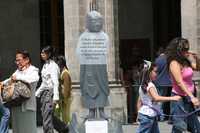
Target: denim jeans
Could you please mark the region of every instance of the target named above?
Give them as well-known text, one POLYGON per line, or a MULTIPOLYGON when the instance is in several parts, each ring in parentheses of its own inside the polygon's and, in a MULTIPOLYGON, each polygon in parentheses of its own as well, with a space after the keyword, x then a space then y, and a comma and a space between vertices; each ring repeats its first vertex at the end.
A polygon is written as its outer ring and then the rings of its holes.
MULTIPOLYGON (((172 117, 173 124, 172 131, 172 133, 181 133, 187 130, 188 130, 193 133, 200 133, 200 124, 196 114, 193 114, 187 117, 180 117, 180 115, 184 115, 183 116, 189 113, 190 112, 194 111, 194 109, 193 105, 191 101, 189 101, 187 97, 182 97, 182 100, 175 102, 171 102, 171 114, 175 116, 172 117)), ((176 95, 174 94, 172 93, 172 95, 176 95)))
MULTIPOLYGON (((172 87, 170 86, 157 86, 157 90, 159 94, 159 95, 164 96, 171 96, 171 91, 172 87)), ((161 106, 160 112, 166 114, 166 115, 170 115, 170 102, 160 102, 160 106, 161 106)), ((163 121, 161 120, 166 120, 170 118, 167 116, 160 116, 160 120, 163 121)))
POLYGON ((0 133, 8 133, 9 129, 8 125, 9 125, 10 112, 9 109, 4 106, 5 105, 0 104, 0 111, 2 115, 1 121, 0 124, 0 133))
POLYGON ((138 116, 139 124, 140 122, 138 129, 137 128, 137 133, 160 133, 159 130, 158 124, 157 121, 157 117, 152 117, 139 113, 138 116))

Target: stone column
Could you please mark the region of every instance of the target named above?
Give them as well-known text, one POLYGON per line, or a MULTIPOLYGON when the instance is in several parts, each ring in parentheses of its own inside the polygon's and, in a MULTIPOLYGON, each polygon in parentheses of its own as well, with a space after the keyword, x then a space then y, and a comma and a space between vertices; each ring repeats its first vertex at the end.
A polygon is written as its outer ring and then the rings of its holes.
POLYGON ((110 45, 109 49, 108 64, 108 73, 109 81, 116 81, 115 72, 116 72, 115 69, 115 49, 116 45, 115 47, 114 37, 115 39, 114 34, 115 36, 114 31, 114 15, 113 10, 114 12, 113 4, 113 0, 97 0, 98 8, 99 6, 99 11, 104 17, 105 25, 104 23, 104 28, 105 32, 109 35, 110 45))
POLYGON ((197 51, 196 51, 200 56, 200 0, 197 0, 196 5, 197 3, 197 8, 196 6, 197 10, 197 17, 196 15, 197 19, 196 17, 197 24, 197 28, 196 26, 197 30, 197 51))
POLYGON ((194 53, 198 53, 197 48, 198 50, 197 39, 197 0, 182 0, 181 3, 181 13, 182 21, 181 19, 182 27, 182 36, 185 38, 189 39, 189 40, 191 47, 190 46, 191 51, 196 52, 194 53))
MULTIPOLYGON (((182 33, 183 37, 188 38, 190 42, 190 48, 192 52, 197 53, 200 58, 200 55, 200 20, 200 0, 182 0, 181 6, 182 20, 182 33)), ((194 72, 193 80, 195 80, 195 84, 197 85, 197 88, 199 88, 200 88, 200 73, 198 72, 194 72)), ((197 90, 197 97, 200 98, 200 90, 198 89, 197 90)))
POLYGON ((65 36, 65 53, 67 64, 70 70, 71 75, 73 82, 78 82, 79 80, 79 68, 78 59, 77 61, 75 50, 76 52, 76 47, 80 32, 79 25, 79 19, 80 21, 79 14, 79 0, 64 0, 64 18, 65 36))
MULTIPOLYGON (((79 64, 75 53, 76 49, 77 42, 80 34, 85 30, 85 19, 86 15, 89 10, 89 4, 92 0, 64 0, 64 9, 65 31, 65 54, 73 82, 73 92, 72 90, 73 99, 71 107, 71 112, 76 112, 78 115, 78 121, 80 122, 82 121, 81 117, 88 115, 88 110, 83 107, 81 101, 81 96, 79 88, 80 88, 79 83, 79 64)), ((114 5, 113 0, 97 0, 98 7, 98 11, 103 15, 105 22, 104 27, 104 31, 109 35, 110 43, 108 61, 108 70, 109 86, 111 91, 110 96, 110 105, 106 109, 107 114, 110 116, 121 119, 126 115, 126 94, 124 88, 118 82, 118 77, 116 76, 118 72, 116 68, 118 68, 118 63, 115 62, 120 57, 117 57, 118 53, 118 40, 118 31, 114 31, 116 30, 114 26, 115 22, 114 21, 114 5)))

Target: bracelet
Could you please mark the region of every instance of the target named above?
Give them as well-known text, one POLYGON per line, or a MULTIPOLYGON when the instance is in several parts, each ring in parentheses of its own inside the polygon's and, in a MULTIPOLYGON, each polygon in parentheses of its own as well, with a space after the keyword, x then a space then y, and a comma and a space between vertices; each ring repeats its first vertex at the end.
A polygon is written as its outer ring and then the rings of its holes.
POLYGON ((187 96, 185 97, 189 100, 187 101, 191 101, 193 97, 194 98, 196 97, 193 96, 187 96))

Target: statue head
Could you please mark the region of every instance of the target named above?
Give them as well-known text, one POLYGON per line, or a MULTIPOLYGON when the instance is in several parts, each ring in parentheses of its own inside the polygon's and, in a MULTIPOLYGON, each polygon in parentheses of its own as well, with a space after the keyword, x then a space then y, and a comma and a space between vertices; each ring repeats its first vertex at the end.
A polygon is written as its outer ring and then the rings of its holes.
POLYGON ((99 12, 95 11, 92 11, 88 13, 86 17, 86 28, 91 32, 100 32, 102 30, 103 26, 103 18, 101 14, 99 12))

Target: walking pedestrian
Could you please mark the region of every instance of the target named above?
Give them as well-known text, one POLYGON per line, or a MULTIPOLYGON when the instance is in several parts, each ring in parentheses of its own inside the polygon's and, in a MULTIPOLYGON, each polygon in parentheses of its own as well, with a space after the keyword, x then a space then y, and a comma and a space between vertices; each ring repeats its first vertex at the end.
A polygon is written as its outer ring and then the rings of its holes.
POLYGON ((9 80, 15 81, 19 80, 24 81, 24 82, 29 84, 31 91, 31 96, 28 100, 24 101, 21 105, 17 106, 13 106, 11 107, 12 119, 12 125, 13 133, 35 133, 37 132, 36 121, 36 104, 35 91, 39 77, 38 73, 39 69, 32 65, 31 64, 31 59, 29 54, 28 51, 24 50, 17 50, 16 54, 16 58, 15 62, 17 66, 17 69, 12 75, 9 79, 2 81, 3 85, 9 82, 11 81, 9 80))
POLYGON ((167 57, 168 69, 171 75, 172 79, 172 91, 171 95, 176 96, 174 95, 178 95, 182 97, 182 100, 181 100, 177 102, 171 102, 171 111, 172 115, 174 115, 172 118, 173 124, 172 133, 181 133, 189 129, 193 133, 200 133, 200 124, 196 113, 194 113, 187 117, 187 113, 191 113, 191 112, 195 111, 195 107, 198 107, 200 104, 199 100, 194 95, 195 89, 194 84, 192 80, 193 74, 193 70, 199 70, 199 64, 196 64, 191 58, 195 59, 194 55, 189 54, 189 46, 190 48, 189 42, 186 38, 177 37, 170 41, 170 42, 166 50, 167 57), (184 116, 186 117, 178 117, 176 116, 181 116, 179 115, 184 116))
POLYGON ((155 64, 152 64, 150 68, 148 68, 145 64, 145 66, 142 72, 141 85, 139 91, 139 102, 141 103, 141 107, 139 108, 138 115, 139 127, 137 131, 137 133, 160 133, 157 121, 157 118, 160 112, 160 106, 158 102, 172 101, 176 101, 180 100, 180 97, 178 96, 167 97, 159 95, 155 86, 153 82, 156 78, 157 74, 157 68, 155 64))
POLYGON ((44 133, 52 133, 54 132, 53 117, 53 110, 54 106, 58 103, 59 97, 59 93, 58 89, 59 85, 59 77, 60 71, 58 66, 52 58, 53 58, 53 51, 52 47, 48 46, 47 46, 43 48, 41 52, 41 57, 44 62, 44 64, 41 71, 42 82, 40 86, 36 92, 36 96, 41 98, 41 102, 42 106, 41 109, 43 120, 43 129, 44 133))

